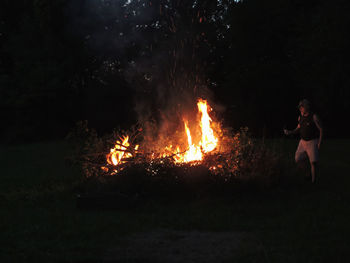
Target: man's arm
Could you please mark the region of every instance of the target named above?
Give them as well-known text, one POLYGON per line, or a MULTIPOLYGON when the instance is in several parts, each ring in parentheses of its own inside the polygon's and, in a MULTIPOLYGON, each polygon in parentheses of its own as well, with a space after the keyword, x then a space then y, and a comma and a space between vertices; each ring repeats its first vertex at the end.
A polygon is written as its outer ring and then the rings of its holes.
POLYGON ((299 124, 300 119, 300 115, 298 119, 298 124, 296 128, 293 130, 287 130, 285 129, 284 131, 285 135, 297 134, 298 133, 300 128, 300 122, 299 124))
POLYGON ((296 128, 293 130, 286 130, 286 135, 297 134, 298 133, 300 128, 300 124, 298 124, 296 128))
POLYGON ((323 127, 320 120, 316 114, 314 114, 313 117, 313 119, 316 125, 319 130, 320 134, 319 136, 318 147, 320 150, 320 146, 323 138, 323 127))

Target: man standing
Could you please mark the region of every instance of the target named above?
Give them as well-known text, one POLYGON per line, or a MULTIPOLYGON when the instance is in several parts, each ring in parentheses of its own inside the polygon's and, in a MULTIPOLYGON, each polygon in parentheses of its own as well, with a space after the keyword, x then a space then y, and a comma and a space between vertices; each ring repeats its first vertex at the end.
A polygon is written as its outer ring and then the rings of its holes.
POLYGON ((291 131, 284 129, 284 133, 287 135, 299 133, 301 138, 297 149, 295 155, 295 160, 298 166, 302 166, 302 164, 308 157, 311 167, 311 179, 312 183, 316 183, 317 166, 319 159, 319 151, 322 140, 323 134, 323 129, 321 125, 320 121, 317 115, 311 112, 311 106, 309 100, 304 99, 299 102, 298 107, 300 111, 300 115, 298 118, 298 123, 297 128, 291 131))

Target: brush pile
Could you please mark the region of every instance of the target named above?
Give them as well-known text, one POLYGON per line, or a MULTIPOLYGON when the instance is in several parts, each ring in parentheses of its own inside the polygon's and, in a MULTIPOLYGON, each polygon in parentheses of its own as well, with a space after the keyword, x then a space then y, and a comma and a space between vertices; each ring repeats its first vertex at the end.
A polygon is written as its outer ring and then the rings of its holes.
POLYGON ((224 147, 220 150, 205 154, 202 160, 185 163, 175 163, 172 154, 164 157, 159 154, 135 149, 142 140, 142 127, 136 125, 126 133, 125 131, 116 131, 109 135, 99 138, 95 130, 88 128, 87 122, 79 122, 69 136, 76 144, 76 154, 69 159, 79 166, 86 179, 78 192, 83 193, 117 193, 121 196, 143 196, 176 195, 180 193, 201 196, 205 193, 214 192, 219 193, 232 191, 239 184, 248 182, 264 187, 268 187, 275 183, 279 176, 282 168, 278 155, 262 143, 252 139, 248 134, 248 128, 243 128, 236 132, 224 129, 222 137, 224 147), (129 141, 128 145, 120 143, 120 152, 125 153, 117 166, 105 161, 110 153, 105 150, 115 147, 115 142, 120 140, 124 134, 129 134, 129 141))

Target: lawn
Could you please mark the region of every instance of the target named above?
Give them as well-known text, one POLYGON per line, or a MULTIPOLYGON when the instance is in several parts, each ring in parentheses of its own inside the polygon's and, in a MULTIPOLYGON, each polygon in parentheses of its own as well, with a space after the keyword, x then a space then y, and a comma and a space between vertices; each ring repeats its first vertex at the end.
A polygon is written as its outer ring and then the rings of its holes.
MULTIPOLYGON (((285 156, 288 168, 283 183, 270 189, 261 189, 257 191, 238 191, 228 198, 218 197, 203 198, 187 201, 181 200, 171 203, 165 203, 158 200, 148 201, 140 206, 117 210, 80 210, 76 208, 76 197, 73 191, 82 179, 78 170, 66 164, 65 157, 71 155, 69 145, 62 141, 13 146, 2 146, 0 151, 1 167, 0 202, 1 206, 0 225, 0 262, 151 262, 145 253, 142 258, 118 259, 121 247, 130 250, 125 243, 130 243, 139 249, 141 240, 155 246, 158 242, 151 242, 157 238, 169 243, 186 236, 189 245, 196 243, 198 247, 193 252, 216 250, 220 252, 221 248, 201 243, 200 237, 235 244, 230 255, 221 262, 350 262, 350 244, 349 240, 350 228, 350 180, 349 176, 350 160, 350 140, 327 140, 322 147, 319 183, 315 186, 306 181, 293 170, 293 157, 297 141, 277 139, 265 142, 285 156), (223 234, 231 232, 231 239, 223 234), (136 236, 139 243, 131 240, 136 236)), ((229 244, 225 244, 222 248, 230 249, 229 244)), ((167 253, 164 246, 158 246, 167 253)), ((155 251, 143 250, 150 253, 155 251)))

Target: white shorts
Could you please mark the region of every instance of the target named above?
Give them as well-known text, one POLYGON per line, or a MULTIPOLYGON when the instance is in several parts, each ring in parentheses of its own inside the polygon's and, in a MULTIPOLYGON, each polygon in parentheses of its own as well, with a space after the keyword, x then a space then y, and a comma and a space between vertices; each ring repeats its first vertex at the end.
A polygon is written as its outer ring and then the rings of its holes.
POLYGON ((299 143, 298 147, 295 154, 295 161, 298 162, 307 158, 308 157, 310 162, 318 162, 319 160, 318 140, 319 139, 315 139, 307 141, 301 139, 299 143))

